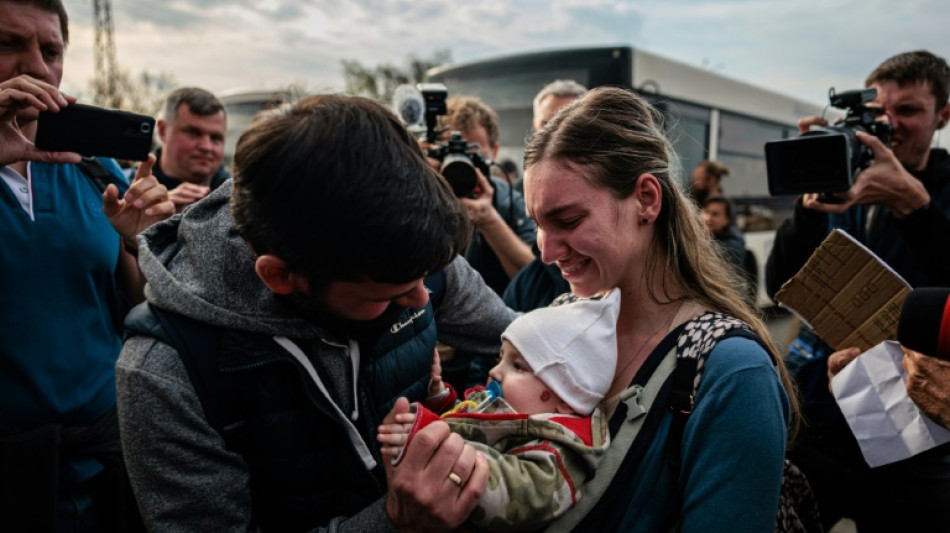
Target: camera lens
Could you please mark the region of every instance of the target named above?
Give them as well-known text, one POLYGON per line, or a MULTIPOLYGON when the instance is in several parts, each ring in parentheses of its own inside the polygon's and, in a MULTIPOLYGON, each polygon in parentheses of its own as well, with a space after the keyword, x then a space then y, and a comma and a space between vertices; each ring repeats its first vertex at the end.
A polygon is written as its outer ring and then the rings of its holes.
POLYGON ((456 197, 461 198, 471 197, 477 184, 477 177, 475 168, 467 157, 461 154, 449 154, 445 159, 444 163, 441 169, 441 173, 451 186, 456 197))
POLYGON ((144 122, 140 124, 140 132, 144 134, 148 134, 152 132, 152 128, 151 124, 147 122, 144 122))

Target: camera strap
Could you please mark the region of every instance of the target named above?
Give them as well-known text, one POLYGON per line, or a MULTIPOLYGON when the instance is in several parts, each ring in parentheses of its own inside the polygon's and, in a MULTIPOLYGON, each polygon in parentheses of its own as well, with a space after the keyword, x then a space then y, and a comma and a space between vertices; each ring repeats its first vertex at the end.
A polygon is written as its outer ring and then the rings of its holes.
POLYGON ((83 156, 81 160, 77 165, 84 174, 93 182, 100 194, 104 193, 107 187, 110 183, 115 184, 118 188, 121 195, 128 188, 128 184, 119 179, 115 174, 108 170, 105 166, 98 158, 83 156))

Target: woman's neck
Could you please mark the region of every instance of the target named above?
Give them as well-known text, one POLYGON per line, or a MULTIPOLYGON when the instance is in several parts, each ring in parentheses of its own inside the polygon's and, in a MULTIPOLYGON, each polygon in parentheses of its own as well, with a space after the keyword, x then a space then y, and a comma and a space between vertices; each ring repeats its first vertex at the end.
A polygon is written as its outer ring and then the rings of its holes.
POLYGON ((622 303, 617 325, 618 359, 614 380, 608 393, 608 397, 615 395, 627 387, 649 356, 666 336, 673 329, 702 311, 702 307, 698 302, 683 299, 680 295, 669 295, 668 299, 660 303, 655 302, 646 291, 632 291, 628 294, 622 292, 622 303))

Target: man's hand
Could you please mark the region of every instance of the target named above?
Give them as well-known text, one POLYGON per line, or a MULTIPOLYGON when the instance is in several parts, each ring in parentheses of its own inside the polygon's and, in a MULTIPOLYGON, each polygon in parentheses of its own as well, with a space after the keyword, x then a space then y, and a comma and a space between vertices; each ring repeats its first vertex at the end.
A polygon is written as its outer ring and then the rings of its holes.
POLYGON ((902 361, 902 366, 908 374, 906 385, 908 395, 921 410, 930 418, 945 428, 950 429, 950 362, 904 348, 904 357, 902 361))
POLYGON ((431 150, 438 146, 423 139, 419 139, 418 143, 422 151, 426 158, 427 162, 431 168, 440 173, 441 169, 441 165, 442 161, 433 157, 429 156, 431 150))
POLYGON ((35 121, 40 111, 48 111, 57 112, 71 103, 75 102, 75 98, 61 93, 56 87, 24 75, 0 83, 0 166, 4 166, 20 161, 37 161, 55 163, 78 163, 81 159, 78 153, 66 152, 39 151, 34 145, 35 131, 35 121), (25 131, 21 128, 21 124, 28 124, 25 131))
POLYGON ((174 203, 177 212, 180 213, 186 207, 205 197, 211 191, 210 187, 184 182, 183 182, 168 192, 168 199, 174 203))
POLYGON ((825 126, 829 125, 827 120, 819 116, 810 116, 799 119, 798 124, 799 133, 801 134, 805 133, 810 130, 812 126, 825 126))
POLYGON ((461 198, 460 202, 465 210, 472 225, 480 230, 484 230, 487 227, 498 223, 505 224, 505 222, 497 211, 493 205, 494 190, 490 182, 478 169, 474 169, 477 177, 477 184, 474 192, 472 198, 461 198))
MULTIPOLYGON (((393 467, 389 461, 384 461, 388 487, 386 510, 392 521, 403 531, 440 531, 453 529, 463 522, 475 507, 487 483, 488 467, 486 460, 456 434, 450 432, 447 424, 440 421, 430 424, 416 433, 411 444, 406 449, 399 466, 393 467)), ((397 414, 409 412, 408 400, 400 397, 382 424, 395 424, 397 414)))
POLYGON ((497 257, 506 275, 510 278, 514 277, 520 270, 535 258, 530 246, 523 241, 495 208, 493 204, 494 190, 490 181, 480 172, 476 170, 478 181, 473 198, 460 198, 460 203, 466 211, 471 222, 497 257))
POLYGON ((872 204, 887 205, 897 217, 901 218, 924 206, 930 201, 930 197, 923 184, 906 170, 893 153, 875 136, 860 131, 855 133, 860 142, 871 149, 873 153, 873 160, 868 168, 859 173, 849 190, 835 195, 844 201, 837 204, 818 202, 818 194, 806 194, 803 198, 803 206, 807 208, 830 213, 842 213, 853 205, 872 204))
POLYGON ((120 201, 118 188, 114 184, 110 184, 103 194, 103 210, 112 225, 128 246, 135 246, 135 237, 142 231, 151 225, 167 218, 175 213, 175 206, 168 198, 168 190, 150 173, 155 161, 155 155, 149 154, 148 159, 140 165, 130 187, 120 201))
POLYGON ((857 348, 850 348, 842 350, 833 353, 828 357, 827 366, 828 387, 831 392, 831 380, 848 364, 859 356, 862 352, 857 348))

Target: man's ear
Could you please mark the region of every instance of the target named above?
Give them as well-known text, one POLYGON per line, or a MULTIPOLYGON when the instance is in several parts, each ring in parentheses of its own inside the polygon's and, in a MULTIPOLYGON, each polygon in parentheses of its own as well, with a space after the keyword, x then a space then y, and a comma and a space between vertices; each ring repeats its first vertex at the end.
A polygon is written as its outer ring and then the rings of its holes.
POLYGON ((158 119, 156 123, 156 129, 160 140, 163 146, 164 145, 166 136, 167 124, 164 119, 158 119))
POLYGON ((296 275, 289 270, 285 261, 275 255, 269 254, 265 254, 258 257, 255 263, 255 271, 258 276, 270 290, 277 294, 287 295, 296 291, 306 293, 308 288, 307 283, 305 278, 296 275))
POLYGON ((937 117, 938 115, 937 130, 941 129, 947 125, 950 120, 950 103, 948 103, 938 112, 937 117))

